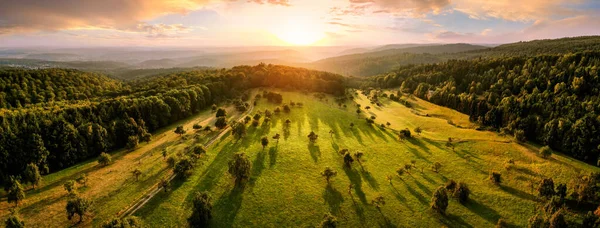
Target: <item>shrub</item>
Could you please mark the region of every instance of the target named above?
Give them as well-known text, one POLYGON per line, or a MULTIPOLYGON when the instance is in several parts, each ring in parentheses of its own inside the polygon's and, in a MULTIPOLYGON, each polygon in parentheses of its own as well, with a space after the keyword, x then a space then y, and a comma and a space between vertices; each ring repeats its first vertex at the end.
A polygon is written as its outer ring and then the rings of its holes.
POLYGON ((5 221, 4 223, 6 228, 24 228, 25 226, 25 222, 20 219, 16 214, 14 211, 5 221))
POLYGON ((193 204, 192 213, 188 219, 188 223, 192 228, 201 227, 208 227, 209 223, 212 218, 212 199, 210 195, 206 192, 197 193, 196 194, 193 200, 193 204))
POLYGON ((98 163, 103 166, 105 166, 109 165, 112 161, 112 159, 110 155, 104 152, 102 152, 99 157, 98 159, 98 163))
POLYGON ((454 197, 458 198, 458 199, 461 204, 466 204, 464 203, 468 202, 470 195, 471 192, 467 184, 462 182, 459 182, 456 188, 453 193, 454 197))
POLYGON ((186 178, 190 176, 191 176, 192 172, 193 164, 189 157, 185 157, 178 160, 173 169, 174 173, 180 177, 186 178))
POLYGON ((528 223, 528 227, 531 228, 539 228, 548 227, 547 223, 543 217, 542 215, 538 214, 535 215, 529 218, 528 223))
POLYGON ((436 163, 432 164, 432 170, 437 173, 442 166, 443 165, 439 162, 434 162, 436 163))
POLYGON ((354 161, 354 160, 350 153, 346 153, 344 156, 344 162, 347 167, 350 168, 352 164, 354 161))
POLYGON ((184 130, 183 126, 179 125, 180 126, 177 126, 174 132, 175 133, 180 135, 180 136, 186 133, 185 128, 184 130))
POLYGON ((409 138, 411 137, 411 133, 409 129, 407 127, 406 129, 400 130, 400 137, 403 138, 409 138))
POLYGON ((226 117, 218 117, 216 122, 215 123, 215 127, 220 128, 218 129, 222 129, 226 127, 227 126, 227 122, 226 117))
POLYGON ((171 156, 167 159, 166 163, 167 162, 169 168, 174 168, 176 163, 177 163, 177 159, 173 156, 171 156))
POLYGON ((431 208, 441 214, 445 214, 445 212, 448 206, 448 195, 446 189, 443 187, 438 187, 434 193, 433 194, 431 201, 431 208))
POLYGON ((561 198, 564 199, 566 197, 567 193, 567 188, 566 184, 558 184, 556 187, 556 189, 555 194, 561 198))
POLYGON ((523 130, 515 130, 514 135, 515 139, 519 142, 526 142, 526 138, 525 133, 523 130))
POLYGON ((259 125, 259 121, 255 120, 252 121, 252 126, 257 127, 259 125))
POLYGON ((74 195, 68 200, 66 206, 67 216, 70 221, 75 215, 79 215, 79 222, 83 221, 83 217, 88 210, 91 204, 88 200, 77 195, 74 195))
POLYGON ((496 172, 492 172, 492 174, 491 172, 489 178, 494 184, 499 185, 501 182, 501 174, 496 172))
POLYGON ((220 108, 216 111, 216 115, 217 119, 219 117, 223 117, 227 116, 227 113, 225 109, 221 108, 220 108))
POLYGON ((540 156, 544 158, 548 158, 552 156, 552 150, 547 146, 543 146, 545 147, 540 148, 539 152, 540 156))
POLYGON ((75 188, 75 182, 71 180, 66 181, 63 185, 63 188, 70 194, 74 192, 75 188))
POLYGON ((550 178, 546 178, 545 180, 544 178, 538 187, 537 190, 540 196, 543 197, 548 198, 552 197, 555 193, 554 188, 554 183, 552 179, 550 178))

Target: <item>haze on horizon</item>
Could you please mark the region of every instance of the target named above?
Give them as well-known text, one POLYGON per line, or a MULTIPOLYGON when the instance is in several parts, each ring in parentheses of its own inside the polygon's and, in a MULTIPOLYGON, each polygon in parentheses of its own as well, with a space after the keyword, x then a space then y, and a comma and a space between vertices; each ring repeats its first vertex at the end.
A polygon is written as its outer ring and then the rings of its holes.
POLYGON ((592 0, 526 0, 522 1, 504 0, 335 0, 328 1, 316 0, 176 0, 169 1, 153 0, 108 0, 104 1, 84 0, 55 0, 51 1, 31 0, 2 0, 0 4, 0 47, 28 47, 39 46, 62 47, 141 46, 164 47, 250 46, 353 46, 398 43, 505 43, 536 39, 545 39, 600 34, 600 2, 592 0))

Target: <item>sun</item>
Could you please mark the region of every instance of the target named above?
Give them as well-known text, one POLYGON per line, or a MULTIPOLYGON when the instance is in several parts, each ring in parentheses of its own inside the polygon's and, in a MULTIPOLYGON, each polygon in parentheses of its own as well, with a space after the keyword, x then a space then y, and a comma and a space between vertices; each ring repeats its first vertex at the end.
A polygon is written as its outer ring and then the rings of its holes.
POLYGON ((325 35, 319 25, 309 18, 295 17, 297 18, 288 18, 277 30, 272 32, 277 38, 288 44, 293 45, 304 46, 311 45, 325 38, 325 35))

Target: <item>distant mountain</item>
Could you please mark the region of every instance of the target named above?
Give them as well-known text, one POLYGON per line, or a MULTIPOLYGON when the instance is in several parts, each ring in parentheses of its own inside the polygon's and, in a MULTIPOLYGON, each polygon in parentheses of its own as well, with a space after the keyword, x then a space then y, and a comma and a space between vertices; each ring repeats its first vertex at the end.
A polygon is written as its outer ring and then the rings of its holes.
POLYGON ((79 61, 83 60, 83 57, 79 55, 75 54, 67 53, 40 53, 38 54, 29 54, 24 57, 24 58, 31 59, 38 59, 50 61, 79 61))
POLYGON ((372 49, 371 52, 375 52, 388 50, 397 49, 401 49, 417 47, 428 46, 432 46, 441 45, 439 44, 390 44, 382 46, 372 49))

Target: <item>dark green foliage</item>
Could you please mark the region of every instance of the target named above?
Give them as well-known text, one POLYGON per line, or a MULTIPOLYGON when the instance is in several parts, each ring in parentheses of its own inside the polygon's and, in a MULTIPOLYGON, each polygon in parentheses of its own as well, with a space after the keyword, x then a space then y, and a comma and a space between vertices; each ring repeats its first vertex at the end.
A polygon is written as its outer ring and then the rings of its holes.
POLYGON ((233 127, 232 133, 236 139, 240 139, 246 136, 247 131, 245 123, 241 122, 237 122, 233 127))
POLYGON ((543 207, 544 212, 548 215, 552 214, 559 210, 563 207, 564 203, 564 200, 559 197, 555 196, 549 199, 543 207))
POLYGON ((180 177, 185 178, 186 178, 192 175, 193 162, 192 161, 189 157, 181 157, 176 163, 173 169, 174 173, 180 177))
POLYGON ((138 147, 139 143, 139 139, 138 136, 129 136, 127 140, 126 148, 130 150, 133 150, 138 147))
POLYGON ((354 161, 354 159, 350 153, 346 153, 343 158, 344 159, 344 163, 349 169, 354 161))
POLYGON ((25 226, 25 222, 20 219, 20 217, 13 212, 4 222, 5 226, 5 228, 24 228, 25 226))
POLYGON ((548 223, 544 218, 542 215, 538 214, 535 215, 529 218, 528 223, 528 228, 546 228, 548 227, 548 223))
POLYGON ((315 143, 318 138, 318 136, 315 132, 314 134, 314 131, 311 131, 307 137, 308 137, 310 142, 313 143, 315 143))
POLYGON ((196 130, 201 130, 202 128, 203 127, 199 124, 197 123, 193 125, 193 129, 196 130))
POLYGON ((261 114, 257 113, 253 116, 253 119, 257 121, 261 119, 262 118, 261 114))
POLYGON ((560 210, 559 210, 552 215, 549 220, 549 227, 552 228, 567 228, 569 227, 565 219, 564 213, 562 209, 560 210))
POLYGON ((434 193, 433 194, 431 201, 431 208, 441 214, 445 214, 445 212, 448 206, 448 197, 447 190, 443 187, 438 187, 434 193))
POLYGON ((336 171, 329 167, 328 168, 327 166, 321 174, 322 176, 326 178, 327 183, 329 184, 331 178, 337 175, 337 171, 336 171))
POLYGON ((456 188, 453 193, 453 196, 457 198, 461 204, 464 204, 468 202, 469 200, 470 194, 471 192, 467 184, 462 182, 459 182, 456 188))
POLYGON ((286 113, 289 113, 291 110, 289 106, 288 105, 284 105, 283 107, 283 111, 286 113))
POLYGON ((83 221, 83 217, 88 210, 90 209, 91 203, 91 202, 86 199, 81 197, 78 195, 73 195, 67 200, 66 209, 67 214, 67 218, 70 220, 76 215, 80 216, 79 217, 79 222, 83 221))
POLYGON ((231 161, 229 161, 228 166, 228 171, 230 175, 232 175, 235 180, 236 186, 238 186, 246 181, 250 178, 251 167, 251 163, 247 157, 244 153, 236 153, 231 161))
POLYGON ((215 123, 215 127, 222 129, 226 127, 227 126, 227 122, 226 117, 218 117, 216 122, 215 123))
POLYGON ((552 179, 550 178, 545 178, 547 179, 543 179, 537 189, 538 193, 541 197, 549 198, 555 195, 554 187, 554 183, 552 179))
POLYGON ((539 152, 540 156, 544 158, 548 158, 552 156, 552 152, 550 148, 547 146, 543 146, 545 147, 540 148, 539 152))
POLYGON ((180 135, 180 136, 186 133, 185 128, 184 130, 183 126, 179 125, 180 126, 177 126, 174 132, 175 133, 180 135))
POLYGON ((208 227, 209 223, 212 218, 212 209, 213 205, 211 196, 206 192, 198 192, 195 196, 192 203, 193 204, 192 213, 188 219, 188 223, 192 228, 208 227))
POLYGON ((502 180, 501 178, 501 174, 496 172, 491 172, 489 176, 490 181, 495 184, 497 185, 501 184, 502 180))
POLYGON ((495 226, 495 228, 508 228, 509 226, 508 224, 504 219, 500 218, 495 226))
POLYGON ((18 205, 24 198, 25 200, 25 194, 24 189, 19 181, 15 178, 11 177, 11 183, 6 195, 8 203, 13 203, 14 201, 15 205, 18 205))
POLYGON ((105 222, 102 226, 102 228, 139 228, 146 227, 141 219, 135 216, 127 216, 129 217, 121 218, 113 218, 112 220, 105 222))
POLYGON ((28 164, 23 175, 23 179, 24 183, 30 183, 33 187, 34 188, 40 184, 42 180, 38 167, 33 163, 29 163, 31 164, 28 164))
POLYGON ((411 133, 409 129, 407 127, 406 129, 400 130, 399 135, 400 138, 402 139, 409 138, 411 137, 411 133))
POLYGON ((336 228, 338 223, 337 218, 330 213, 326 213, 323 218, 322 222, 320 223, 318 227, 323 228, 336 228))
POLYGON ((263 98, 264 96, 269 102, 277 104, 281 104, 283 102, 283 98, 281 94, 272 92, 267 92, 263 94, 263 98))
POLYGON ((365 118, 365 119, 368 125, 369 124, 374 124, 375 121, 374 120, 369 118, 365 118))
POLYGON ((261 140, 261 144, 263 148, 264 151, 264 149, 269 143, 268 137, 264 136, 266 137, 262 137, 261 140))
POLYGON ((105 166, 109 165, 112 161, 112 157, 108 154, 103 152, 103 154, 102 152, 98 158, 98 162, 101 166, 105 166))
POLYGON ((582 227, 585 228, 592 228, 600 226, 600 222, 597 215, 596 215, 590 211, 583 216, 582 227))
POLYGON ((252 121, 252 126, 255 127, 259 126, 260 122, 259 124, 259 121, 255 120, 252 121))
POLYGON ((220 108, 216 111, 216 115, 217 119, 219 117, 226 117, 227 115, 227 113, 225 109, 221 108, 220 108))
POLYGON ((457 185, 457 183, 453 180, 451 179, 446 182, 445 187, 448 191, 453 192, 455 189, 457 185))
POLYGON ((63 188, 70 194, 74 194, 75 188, 75 182, 71 180, 66 181, 63 185, 63 188))

